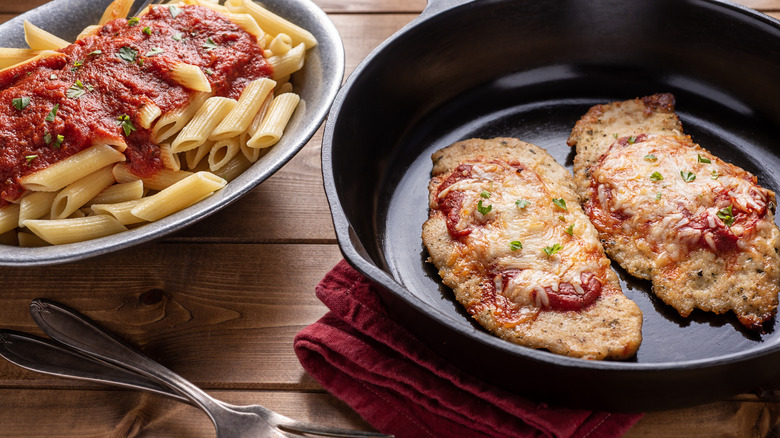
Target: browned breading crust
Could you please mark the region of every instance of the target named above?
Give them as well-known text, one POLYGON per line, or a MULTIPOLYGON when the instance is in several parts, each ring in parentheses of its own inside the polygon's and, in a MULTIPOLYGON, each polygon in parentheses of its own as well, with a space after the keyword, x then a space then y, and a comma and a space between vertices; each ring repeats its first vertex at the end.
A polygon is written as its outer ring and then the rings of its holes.
MULTIPOLYGON (((665 302, 678 310, 681 315, 688 316, 695 307, 720 314, 733 311, 744 325, 750 328, 761 330, 764 323, 776 314, 780 285, 780 232, 774 224, 774 193, 758 188, 765 193, 768 204, 766 219, 770 225, 758 227, 756 232, 740 238, 742 247, 736 250, 721 250, 691 245, 686 256, 671 263, 660 263, 658 253, 664 249, 662 244, 654 252, 636 243, 644 240, 631 233, 602 229, 594 219, 607 254, 632 275, 651 280, 654 293, 665 302)), ((602 165, 599 161, 618 139, 628 137, 634 139, 646 134, 676 139, 681 147, 711 158, 712 163, 716 163, 747 180, 756 178, 743 170, 721 161, 683 135, 682 125, 674 112, 675 100, 671 94, 660 94, 642 98, 594 106, 577 122, 568 141, 569 145, 577 148, 574 163, 574 177, 579 195, 586 210, 599 203, 592 174, 602 165)), ((710 180, 703 169, 698 180, 710 180)), ((647 242, 657 244, 649 237, 647 242)))
MULTIPOLYGON (((492 140, 472 139, 458 142, 433 154, 433 176, 429 186, 431 211, 429 218, 423 226, 422 239, 430 255, 428 260, 437 267, 444 283, 453 290, 456 298, 482 326, 503 339, 535 349, 545 349, 558 354, 589 359, 622 359, 634 356, 641 342, 642 315, 637 305, 623 295, 616 274, 611 270, 596 233, 579 207, 574 183, 570 174, 545 151, 537 146, 511 138, 497 138, 492 140), (567 218, 577 223, 577 238, 592 240, 599 253, 593 255, 604 268, 602 274, 604 283, 600 297, 581 310, 567 310, 537 309, 527 316, 508 321, 507 315, 519 307, 508 298, 500 295, 492 299, 494 277, 482 260, 473 258, 473 246, 479 244, 469 238, 455 239, 448 231, 445 215, 438 208, 437 192, 444 179, 464 162, 485 163, 496 161, 522 163, 523 172, 534 172, 570 206, 567 212, 567 218)), ((538 254, 539 259, 545 259, 544 252, 537 248, 533 254, 538 254)), ((532 251, 527 245, 522 251, 532 251)), ((492 187, 497 192, 501 189, 492 187)))

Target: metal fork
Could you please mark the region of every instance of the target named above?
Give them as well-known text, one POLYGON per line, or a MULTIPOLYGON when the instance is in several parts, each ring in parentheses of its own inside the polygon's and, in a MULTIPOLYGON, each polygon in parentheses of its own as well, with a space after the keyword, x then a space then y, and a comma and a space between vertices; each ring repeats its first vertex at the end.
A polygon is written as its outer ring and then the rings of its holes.
POLYGON ((297 421, 276 413, 260 405, 236 406, 214 399, 193 384, 127 345, 122 341, 99 328, 86 318, 73 310, 48 300, 36 299, 30 304, 33 318, 43 331, 64 346, 58 346, 48 341, 33 338, 16 332, 4 331, 0 339, 0 355, 23 367, 55 375, 102 382, 146 390, 183 399, 188 399, 207 413, 214 424, 218 437, 286 437, 306 435, 351 438, 386 437, 391 435, 326 427, 297 421), (37 340, 29 351, 29 342, 25 343, 25 338, 37 340))

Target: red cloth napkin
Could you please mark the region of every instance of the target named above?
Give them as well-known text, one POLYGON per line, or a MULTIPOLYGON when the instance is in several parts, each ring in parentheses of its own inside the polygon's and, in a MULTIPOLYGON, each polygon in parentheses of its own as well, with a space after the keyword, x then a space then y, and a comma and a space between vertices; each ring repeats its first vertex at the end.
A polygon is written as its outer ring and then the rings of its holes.
POLYGON ((623 414, 555 408, 533 402, 486 383, 458 369, 432 351, 405 329, 390 319, 372 285, 346 262, 342 260, 317 286, 316 295, 331 310, 318 321, 299 332, 294 341, 294 349, 304 369, 327 390, 348 404, 376 429, 400 438, 413 437, 560 437, 601 438, 622 436, 642 415, 623 414))

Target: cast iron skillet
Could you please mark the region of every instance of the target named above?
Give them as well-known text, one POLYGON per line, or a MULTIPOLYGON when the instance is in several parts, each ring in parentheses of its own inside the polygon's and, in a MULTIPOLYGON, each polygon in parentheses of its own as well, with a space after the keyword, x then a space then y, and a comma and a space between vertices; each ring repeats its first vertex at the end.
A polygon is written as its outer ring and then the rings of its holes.
MULTIPOLYGON (((272 175, 302 149, 322 123, 341 84, 344 70, 344 49, 338 31, 322 10, 309 0, 262 0, 265 7, 314 33, 319 45, 307 52, 305 69, 294 75, 292 81, 301 98, 301 103, 289 123, 284 137, 247 170, 214 195, 184 210, 152 223, 115 235, 83 242, 64 245, 35 248, 23 248, 0 245, 0 266, 11 265, 29 266, 60 263, 96 256, 162 237, 193 223, 229 205, 272 175)), ((110 0, 55 0, 0 25, 0 47, 27 47, 21 22, 26 19, 32 23, 69 41, 73 41, 85 26, 97 23, 110 0)), ((136 0, 131 12, 137 10, 144 0, 136 0)))
POLYGON ((545 148, 570 170, 573 155, 565 142, 574 123, 593 104, 672 91, 686 132, 717 155, 756 174, 761 185, 780 190, 780 153, 776 136, 780 125, 780 22, 740 6, 717 0, 658 0, 643 2, 616 0, 496 0, 454 4, 433 0, 423 14, 371 53, 342 87, 329 116, 323 141, 323 174, 338 239, 346 259, 375 283, 392 314, 431 347, 459 367, 500 386, 548 403, 602 410, 639 411, 674 408, 709 401, 753 389, 780 374, 780 333, 775 319, 767 324, 765 335, 744 330, 733 315, 718 316, 698 311, 686 319, 651 295, 648 282, 632 279, 619 270, 624 291, 644 312, 643 343, 635 359, 622 362, 585 361, 525 348, 497 339, 470 321, 429 264, 419 236, 427 214, 427 184, 431 170, 430 153, 459 140, 474 137, 514 136, 545 148))

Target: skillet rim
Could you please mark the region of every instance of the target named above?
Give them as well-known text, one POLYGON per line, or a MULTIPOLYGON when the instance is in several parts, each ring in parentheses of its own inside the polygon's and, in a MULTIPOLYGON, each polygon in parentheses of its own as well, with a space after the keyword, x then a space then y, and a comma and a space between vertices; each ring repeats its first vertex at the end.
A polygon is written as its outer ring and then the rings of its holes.
MULTIPOLYGON (((440 0, 431 0, 423 13, 376 47, 361 61, 342 86, 333 103, 326 123, 322 141, 322 159, 323 183, 330 208, 338 243, 346 261, 370 280, 403 301, 417 312, 428 315, 435 323, 479 343, 483 346, 498 349, 513 356, 539 363, 550 364, 583 371, 614 371, 627 372, 633 375, 649 372, 680 371, 705 371, 761 359, 780 352, 780 343, 761 345, 751 349, 702 359, 645 363, 618 361, 591 361, 559 355, 514 344, 468 326, 455 324, 455 320, 434 307, 426 304, 373 262, 368 255, 361 254, 362 244, 353 231, 340 199, 333 168, 334 146, 333 139, 336 127, 340 120, 342 108, 358 78, 387 47, 394 44, 412 30, 433 20, 451 14, 462 13, 477 1, 467 2, 440 0)), ((739 4, 724 0, 689 0, 688 3, 697 3, 716 8, 726 8, 780 31, 780 20, 739 4)))

